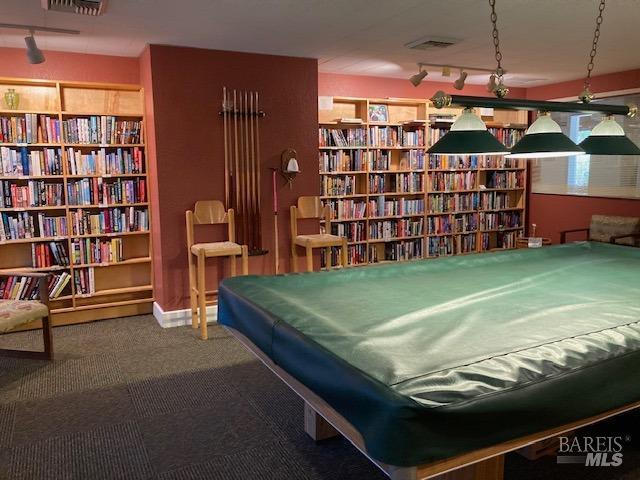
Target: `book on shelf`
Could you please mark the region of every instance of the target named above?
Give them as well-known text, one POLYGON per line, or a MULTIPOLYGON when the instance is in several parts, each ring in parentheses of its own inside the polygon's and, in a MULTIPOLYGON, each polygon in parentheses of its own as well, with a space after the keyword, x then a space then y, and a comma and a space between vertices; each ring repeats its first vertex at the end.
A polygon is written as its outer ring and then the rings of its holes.
POLYGON ((508 211, 506 212, 490 212, 488 213, 482 212, 480 216, 480 224, 482 230, 497 230, 507 228, 515 228, 520 227, 522 223, 520 211, 508 211))
POLYGON ((56 241, 49 241, 51 242, 35 243, 31 244, 32 266, 35 268, 43 268, 55 266, 69 266, 69 259, 66 242, 56 241))
POLYGON ((353 222, 341 223, 333 223, 331 226, 331 234, 339 236, 346 237, 349 242, 358 242, 366 240, 365 233, 366 233, 365 222, 357 221, 353 222))
POLYGON ((67 203, 74 206, 79 205, 104 205, 117 204, 140 203, 146 202, 146 180, 142 178, 138 178, 130 180, 117 179, 108 181, 102 177, 94 177, 77 180, 72 180, 67 183, 67 203))
POLYGON ((429 169, 444 170, 467 169, 478 169, 478 161, 479 157, 475 155, 429 155, 429 169))
POLYGON ((479 197, 477 192, 469 192, 467 193, 445 193, 429 194, 428 198, 429 204, 429 213, 437 214, 440 213, 450 213, 464 211, 474 210, 478 209, 479 203, 479 197))
POLYGON ((81 208, 71 212, 70 216, 72 224, 72 229, 73 235, 83 235, 106 234, 145 231, 149 230, 149 222, 148 211, 146 208, 124 207, 105 208, 98 212, 87 210, 81 208))
POLYGON ((95 264, 120 262, 124 260, 123 249, 123 242, 121 238, 115 238, 106 240, 102 240, 97 238, 89 238, 79 239, 77 238, 72 240, 71 249, 71 256, 73 265, 88 264, 95 264))
POLYGON ((485 188, 523 188, 525 184, 525 176, 524 171, 508 171, 504 172, 498 171, 488 171, 486 177, 485 188))
MULTIPOLYGON (((388 243, 384 244, 384 257, 382 260, 388 261, 409 260, 423 258, 422 249, 422 239, 416 239, 414 240, 410 240, 388 243)), ((371 246, 370 251, 370 257, 373 257, 375 262, 379 261, 377 248, 375 246, 371 246)))
POLYGON ((14 148, 4 146, 0 148, 0 176, 31 176, 54 175, 62 175, 62 150, 59 148, 54 148, 34 149, 30 150, 26 147, 14 148))
POLYGON ((415 236, 421 236, 423 233, 424 222, 423 218, 418 218, 414 219, 400 219, 377 221, 369 221, 369 239, 378 240, 391 240, 399 238, 415 236))
POLYGON ((126 148, 119 147, 114 151, 108 151, 104 147, 85 154, 80 149, 69 147, 67 150, 67 162, 69 174, 74 176, 79 175, 107 175, 130 174, 139 174, 144 173, 144 162, 142 149, 138 147, 126 148))
POLYGON ((29 144, 38 143, 60 143, 60 124, 58 119, 47 115, 29 114, 22 115, 0 116, 0 143, 25 143, 29 144))
POLYGON ((430 190, 433 191, 448 192, 458 190, 470 190, 475 188, 477 176, 477 172, 473 171, 468 171, 464 172, 432 172, 428 174, 430 190))
POLYGON ((481 247, 483 251, 494 249, 510 249, 516 247, 517 238, 520 236, 517 231, 508 231, 506 232, 483 233, 481 236, 481 247))
POLYGON ((75 269, 73 272, 75 289, 76 293, 82 295, 90 295, 96 292, 95 286, 95 282, 94 267, 89 267, 87 268, 75 269))
POLYGON ((429 122, 432 123, 452 123, 456 120, 456 115, 452 114, 430 114, 429 117, 429 122))
MULTIPOLYGON (((22 276, 18 274, 0 279, 0 298, 4 299, 21 300, 39 300, 39 279, 35 277, 30 277, 22 276)), ((50 299, 55 299, 59 297, 69 283, 71 278, 69 272, 62 272, 58 274, 49 275, 47 287, 50 299)))
POLYGON ((338 123, 351 124, 362 124, 363 122, 363 120, 359 118, 353 118, 343 117, 338 120, 340 122, 338 123))
POLYGON ((49 206, 62 206, 64 202, 63 195, 63 183, 50 183, 43 181, 37 181, 29 180, 26 185, 19 185, 14 182, 0 180, 0 208, 23 208, 49 206))
POLYGON ((41 237, 48 237, 67 236, 69 232, 66 216, 47 216, 43 213, 38 213, 38 222, 39 232, 41 237))
POLYGON ((141 120, 122 120, 114 116, 96 116, 92 115, 87 117, 76 117, 63 120, 62 124, 63 136, 65 143, 80 144, 136 144, 141 143, 143 124, 141 120))
POLYGON ((369 200, 369 216, 372 217, 397 216, 408 215, 423 214, 425 210, 425 204, 424 199, 389 198, 388 198, 383 195, 381 195, 369 200))
POLYGON ((362 128, 332 129, 328 128, 319 128, 319 147, 366 147, 367 143, 366 136, 366 130, 362 128))
POLYGON ((523 162, 519 159, 509 158, 503 155, 493 156, 492 154, 487 156, 480 156, 479 168, 488 169, 520 168, 524 168, 523 162))
POLYGON ((319 171, 322 173, 365 171, 365 159, 367 153, 374 153, 360 150, 347 151, 339 150, 334 151, 323 151, 319 152, 319 171))
POLYGON ((424 131, 420 129, 418 130, 408 130, 400 126, 369 126, 369 142, 371 146, 384 148, 385 147, 412 146, 424 147, 424 131))
POLYGON ((347 199, 338 199, 334 200, 333 199, 325 201, 325 205, 329 206, 331 220, 340 220, 361 219, 365 217, 366 213, 366 202, 347 199))
POLYGON ((323 195, 326 196, 352 195, 356 193, 356 175, 344 175, 342 176, 322 176, 321 181, 321 190, 323 195))

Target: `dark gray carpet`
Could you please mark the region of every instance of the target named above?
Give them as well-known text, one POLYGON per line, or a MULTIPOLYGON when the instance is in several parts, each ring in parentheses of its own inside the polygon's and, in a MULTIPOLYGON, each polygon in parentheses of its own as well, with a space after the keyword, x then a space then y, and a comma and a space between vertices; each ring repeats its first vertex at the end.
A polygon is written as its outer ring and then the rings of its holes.
MULTIPOLYGON (((140 316, 54 329, 56 362, 0 358, 0 480, 28 480, 156 479, 161 480, 232 479, 290 480, 353 479, 380 480, 386 478, 344 439, 332 439, 316 444, 303 433, 303 402, 219 327, 210 327, 210 340, 202 342, 189 327, 162 330, 151 316, 140 316)), ((564 479, 627 480, 640 479, 640 434, 638 414, 628 414, 588 430, 588 434, 631 436, 624 446, 624 464, 616 468, 555 465, 555 457, 530 462, 515 454, 507 456, 506 480, 564 479)), ((35 331, 0 336, 0 348, 40 349, 41 335, 35 331)))

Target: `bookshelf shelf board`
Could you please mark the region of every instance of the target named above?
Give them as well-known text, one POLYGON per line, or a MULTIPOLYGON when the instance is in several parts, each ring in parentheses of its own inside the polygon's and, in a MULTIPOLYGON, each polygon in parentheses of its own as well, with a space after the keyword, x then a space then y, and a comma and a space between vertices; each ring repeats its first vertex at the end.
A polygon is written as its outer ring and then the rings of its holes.
POLYGON ((140 203, 129 203, 107 204, 96 204, 82 205, 70 204, 67 206, 71 209, 81 209, 98 208, 102 209, 107 208, 136 207, 148 206, 148 202, 142 202, 140 203))
POLYGON ((340 146, 342 147, 334 146, 322 146, 318 148, 321 150, 365 150, 369 148, 366 146, 340 146))
POLYGON ((519 230, 523 229, 525 227, 519 226, 517 227, 511 227, 495 229, 481 229, 479 232, 484 233, 505 232, 519 230))
POLYGON ((419 191, 415 192, 393 192, 369 193, 369 196, 405 196, 420 195, 424 195, 425 191, 419 191))
POLYGON ((4 143, 0 142, 0 147, 4 147, 2 146, 9 147, 60 147, 63 145, 60 143, 4 143))
POLYGON ((460 168, 440 169, 431 169, 430 167, 429 172, 445 172, 449 173, 462 172, 475 171, 480 169, 466 168, 460 168))
POLYGON ((60 113, 64 116, 109 116, 127 118, 136 118, 140 119, 144 116, 142 114, 128 113, 124 114, 116 113, 101 113, 82 111, 74 112, 76 111, 63 111, 60 113))
POLYGON ((90 263, 76 264, 73 265, 73 268, 102 267, 106 267, 123 265, 143 263, 151 263, 151 257, 141 257, 139 258, 134 258, 117 262, 90 263))
POLYGON ((410 169, 403 169, 401 170, 373 170, 369 171, 369 173, 376 174, 390 174, 409 173, 425 173, 425 171, 423 170, 418 169, 414 170, 410 169))
POLYGON ((430 216, 443 216, 447 215, 464 214, 475 213, 479 211, 477 210, 459 210, 461 211, 440 212, 430 212, 425 215, 430 216))
POLYGON ((70 235, 70 238, 85 238, 108 237, 114 237, 132 235, 142 235, 149 234, 148 229, 143 231, 118 232, 96 233, 92 234, 74 235, 70 235))
POLYGON ((347 241, 348 245, 352 245, 365 244, 367 243, 367 240, 360 240, 358 241, 347 241))
POLYGON ((368 243, 381 243, 394 242, 408 240, 422 239, 424 235, 419 235, 417 236, 393 237, 386 238, 380 239, 370 239, 369 238, 368 243))
POLYGON ((146 177, 146 173, 130 174, 123 173, 121 174, 88 174, 68 175, 65 177, 74 179, 93 178, 127 178, 142 177, 146 177))
POLYGON ((19 212, 30 211, 53 210, 65 210, 66 206, 63 205, 59 206, 49 206, 27 207, 18 207, 4 208, 0 208, 0 212, 19 212))
MULTIPOLYGON (((105 303, 101 304, 79 305, 73 308, 74 311, 90 310, 98 308, 112 307, 116 307, 139 304, 150 303, 154 301, 154 296, 144 298, 112 302, 105 303)), ((90 298, 98 295, 91 295, 93 296, 83 297, 84 298, 90 298)), ((75 297, 80 298, 78 295, 75 297)))
POLYGON ((64 147, 83 148, 119 148, 134 147, 143 148, 145 144, 136 143, 138 144, 112 144, 106 143, 108 144, 94 143, 64 143, 62 144, 64 147))
POLYGON ((14 114, 19 114, 17 115, 26 114, 30 114, 53 115, 58 115, 58 111, 35 110, 18 110, 0 109, 0 116, 8 116, 14 114))
POLYGON ((476 211, 483 213, 497 212, 506 211, 513 211, 524 210, 524 208, 522 207, 503 207, 505 208, 489 209, 484 210, 482 209, 476 211))
POLYGON ((14 239, 2 240, 2 244, 10 244, 31 243, 45 242, 54 241, 65 241, 67 238, 67 236, 57 236, 55 237, 34 237, 22 239, 14 239))
POLYGON ((460 235, 477 234, 479 230, 470 230, 472 231, 456 232, 442 233, 428 234, 425 236, 430 237, 446 237, 460 235))
POLYGON ((27 273, 32 272, 52 272, 65 270, 69 270, 71 266, 54 265, 56 266, 42 267, 18 267, 12 268, 0 269, 0 273, 15 272, 23 272, 27 273))
POLYGON ((100 290, 93 293, 88 294, 76 293, 75 298, 89 298, 112 295, 132 293, 142 292, 147 291, 151 291, 154 287, 151 285, 141 285, 143 286, 126 287, 100 290))
POLYGON ((369 149, 376 150, 419 150, 427 148, 427 147, 419 145, 415 146, 385 146, 375 145, 371 145, 370 144, 369 149))
POLYGON ((525 168, 517 167, 503 167, 499 168, 482 168, 476 169, 479 171, 523 171, 527 170, 525 168))
POLYGON ((363 198, 367 197, 367 194, 350 194, 348 195, 324 195, 320 197, 323 199, 334 199, 353 198, 363 198))
MULTIPOLYGON (((466 193, 473 193, 478 192, 478 189, 464 189, 462 190, 430 190, 426 193, 431 194, 447 194, 466 193)), ((489 189, 487 189, 483 191, 489 191, 489 189)))
POLYGON ((25 175, 6 176, 0 175, 0 180, 21 180, 28 181, 26 180, 49 179, 54 179, 63 180, 65 176, 61 175, 33 175, 23 176, 25 175))
POLYGON ((331 222, 349 222, 360 221, 364 221, 368 218, 364 217, 358 217, 356 218, 340 218, 332 219, 331 222))
POLYGON ((366 174, 369 172, 365 171, 341 171, 339 172, 320 172, 321 175, 329 175, 333 176, 340 175, 347 175, 362 174, 366 174))
POLYGON ((511 188, 489 188, 479 189, 479 192, 504 191, 523 191, 525 187, 513 187, 511 188))
POLYGON ((422 217, 426 214, 422 213, 416 213, 414 214, 393 215, 387 216, 370 216, 369 215, 368 220, 376 220, 397 219, 407 218, 418 217, 422 217))

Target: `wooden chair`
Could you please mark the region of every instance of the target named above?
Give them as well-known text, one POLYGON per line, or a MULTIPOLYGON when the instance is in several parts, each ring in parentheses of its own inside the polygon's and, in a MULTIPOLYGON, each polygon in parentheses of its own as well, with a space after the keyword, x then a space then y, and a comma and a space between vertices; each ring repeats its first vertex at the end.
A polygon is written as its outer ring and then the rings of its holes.
POLYGON ((297 225, 298 219, 325 219, 325 232, 331 232, 330 211, 328 205, 323 208, 319 197, 315 196, 304 196, 299 197, 297 206, 291 206, 290 210, 291 216, 291 250, 293 271, 298 272, 298 265, 297 246, 305 248, 306 252, 306 257, 307 271, 313 271, 313 248, 325 248, 325 255, 327 267, 331 267, 331 247, 341 247, 341 264, 344 268, 348 265, 347 258, 347 238, 326 233, 322 234, 298 235, 297 225))
POLYGON ((0 277, 29 277, 38 279, 39 301, 23 300, 0 300, 0 333, 4 333, 12 329, 40 319, 42 320, 44 351, 40 352, 4 349, 0 349, 0 355, 30 358, 41 358, 49 360, 53 360, 53 349, 52 330, 50 318, 48 284, 49 274, 18 271, 12 272, 3 270, 0 277))
POLYGON ((197 201, 194 210, 186 212, 187 241, 189 264, 189 284, 192 324, 193 329, 198 328, 198 311, 202 339, 207 339, 206 306, 215 302, 207 302, 206 298, 207 294, 215 294, 217 291, 206 291, 205 284, 205 259, 212 257, 230 257, 230 264, 231 276, 236 276, 236 256, 241 255, 242 259, 242 275, 248 275, 248 246, 235 243, 235 226, 233 209, 225 210, 222 202, 215 200, 197 201), (208 243, 194 243, 194 225, 228 224, 228 241, 208 243), (194 256, 196 261, 194 265, 194 256))
POLYGON ((634 245, 633 234, 640 233, 640 218, 636 217, 628 217, 604 215, 592 215, 590 227, 560 231, 562 243, 566 243, 566 238, 568 233, 575 233, 582 232, 586 233, 587 239, 591 241, 607 242, 611 242, 616 239, 621 239, 620 244, 630 245, 634 245))

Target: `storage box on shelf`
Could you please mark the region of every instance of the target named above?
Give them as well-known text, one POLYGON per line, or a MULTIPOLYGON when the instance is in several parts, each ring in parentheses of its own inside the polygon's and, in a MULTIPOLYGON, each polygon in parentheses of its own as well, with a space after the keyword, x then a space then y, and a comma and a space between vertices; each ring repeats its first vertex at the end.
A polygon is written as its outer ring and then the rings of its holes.
MULTIPOLYGON (((349 243, 349 261, 352 265, 469 253, 502 248, 515 248, 516 239, 523 235, 526 179, 526 161, 487 156, 430 156, 425 152, 431 144, 448 131, 461 109, 451 108, 436 110, 423 100, 334 97, 330 110, 319 109, 319 168, 323 201, 330 206, 333 218, 332 233, 347 236, 349 243), (368 113, 373 105, 377 116, 374 121, 368 113)), ((523 135, 527 121, 526 112, 490 110, 478 110, 492 133, 509 147, 523 135)), ((335 248, 332 254, 337 258, 338 252, 335 248)))
MULTIPOLYGON (((0 109, 0 263, 3 269, 47 271, 53 274, 50 290, 53 324, 57 325, 151 312, 153 298, 147 171, 144 138, 143 90, 138 86, 9 79, 0 79, 0 92, 13 87, 19 95, 19 110, 0 109)), ((0 297, 25 294, 12 284, 0 286, 0 297)))

